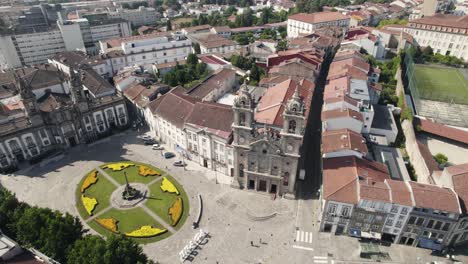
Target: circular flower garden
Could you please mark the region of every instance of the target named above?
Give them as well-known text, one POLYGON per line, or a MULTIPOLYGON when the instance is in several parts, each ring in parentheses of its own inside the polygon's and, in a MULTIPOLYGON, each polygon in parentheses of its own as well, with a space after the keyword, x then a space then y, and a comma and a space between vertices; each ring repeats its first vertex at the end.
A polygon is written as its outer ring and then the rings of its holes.
POLYGON ((77 208, 80 215, 89 226, 102 235, 121 234, 134 239, 140 243, 150 243, 166 238, 182 227, 188 215, 189 209, 189 202, 184 189, 175 179, 161 170, 150 165, 131 161, 108 163, 96 168, 85 175, 79 184, 76 193, 77 208))

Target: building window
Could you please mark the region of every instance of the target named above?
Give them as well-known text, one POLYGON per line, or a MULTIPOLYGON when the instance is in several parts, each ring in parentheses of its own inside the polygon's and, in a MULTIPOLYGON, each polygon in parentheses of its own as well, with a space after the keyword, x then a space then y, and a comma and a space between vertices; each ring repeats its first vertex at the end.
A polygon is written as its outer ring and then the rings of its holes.
POLYGON ((398 207, 394 205, 393 204, 391 211, 393 213, 397 213, 398 211, 398 207))
POLYGON ((412 216, 411 216, 408 222, 408 224, 414 224, 416 220, 416 217, 412 216))
POLYGON ((408 213, 408 209, 405 207, 403 207, 401 211, 401 215, 402 214, 406 215, 408 213))
POLYGON ((347 217, 349 216, 349 207, 343 207, 342 212, 341 211, 342 216, 347 217))
POLYGON ((289 120, 288 132, 291 133, 295 133, 296 131, 296 122, 295 120, 291 120, 290 122, 289 120))
POLYGON ((336 207, 338 207, 334 204, 330 204, 332 205, 329 205, 328 209, 328 213, 331 214, 335 214, 336 210, 336 207))
POLYGON ((400 228, 402 227, 402 221, 397 221, 395 227, 400 228))
POLYGON ((244 126, 245 126, 245 118, 246 120, 245 115, 245 113, 240 113, 239 116, 239 125, 244 126))
POLYGON ((445 223, 443 227, 442 228, 443 231, 448 231, 450 227, 450 223, 445 223))
POLYGON ((442 222, 438 221, 437 221, 434 227, 434 229, 439 230, 440 230, 441 226, 442 226, 442 222))
POLYGON ((434 220, 430 219, 432 220, 429 220, 426 226, 428 228, 432 228, 434 223, 434 220))
POLYGON ((289 182, 289 172, 285 172, 283 178, 283 184, 284 186, 288 186, 289 182))

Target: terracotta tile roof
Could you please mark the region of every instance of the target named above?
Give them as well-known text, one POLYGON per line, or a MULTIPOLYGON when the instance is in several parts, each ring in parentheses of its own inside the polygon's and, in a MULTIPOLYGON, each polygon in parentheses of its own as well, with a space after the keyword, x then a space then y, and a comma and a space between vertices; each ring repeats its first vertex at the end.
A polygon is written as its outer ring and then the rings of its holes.
POLYGON ((124 92, 124 96, 132 102, 140 106, 140 107, 144 107, 155 94, 159 91, 162 86, 168 86, 166 85, 157 85, 145 86, 139 83, 135 82, 129 86, 124 92))
POLYGON ((423 131, 429 133, 446 138, 459 142, 466 144, 468 144, 468 132, 458 129, 440 124, 427 120, 415 117, 414 122, 415 127, 419 127, 423 131))
MULTIPOLYGON (((385 188, 383 183, 386 179, 390 179, 390 175, 389 175, 385 165, 375 162, 357 158, 353 156, 349 156, 347 157, 327 158, 323 160, 323 181, 324 199, 347 203, 356 204, 359 200, 358 188, 367 184, 374 182, 374 184, 380 188, 385 188)), ((374 197, 372 193, 377 190, 370 190, 373 189, 368 187, 366 195, 374 197)), ((384 199, 388 199, 388 195, 387 197, 381 197, 384 199)))
POLYGON ((355 119, 360 121, 363 122, 363 118, 361 113, 358 112, 351 109, 336 109, 332 110, 322 111, 322 120, 328 120, 337 118, 341 118, 346 117, 355 119))
POLYGON ((318 23, 327 22, 338 20, 342 20, 349 19, 349 17, 338 12, 317 12, 315 13, 310 13, 312 14, 304 13, 300 13, 293 15, 289 16, 288 19, 290 19, 312 24, 318 23))
POLYGON ((329 80, 326 86, 325 85, 324 96, 324 100, 332 98, 340 97, 344 97, 344 95, 348 94, 350 89, 350 80, 349 76, 344 76, 346 77, 336 78, 338 79, 329 80))
POLYGON ((212 48, 222 47, 227 46, 234 46, 238 45, 235 41, 228 39, 216 34, 208 34, 210 35, 192 37, 193 41, 198 43, 202 46, 209 49, 212 48))
POLYGON ((305 111, 306 123, 315 87, 314 83, 307 80, 302 80, 298 82, 291 79, 285 81, 267 89, 266 93, 261 98, 257 106, 254 117, 257 122, 282 127, 283 125, 283 116, 284 108, 289 99, 292 98, 297 84, 299 89, 299 94, 305 104, 305 111))
MULTIPOLYGON (((448 27, 458 28, 467 30, 468 28, 468 15, 462 16, 461 16, 437 14, 433 16, 426 16, 422 18, 413 20, 409 22, 409 27, 416 28, 417 26, 415 25, 419 24, 435 26, 448 27)), ((465 31, 465 34, 468 34, 468 32, 465 31)), ((438 31, 443 31, 440 29, 438 29, 438 31)))
POLYGON ((289 79, 289 77, 284 75, 278 75, 276 76, 266 77, 260 80, 259 85, 262 86, 267 86, 276 85, 289 79))
POLYGON ((389 187, 383 182, 378 182, 370 181, 362 180, 364 181, 359 181, 359 195, 361 199, 371 201, 376 201, 391 202, 391 195, 389 187))
POLYGON ((176 66, 177 64, 181 65, 185 65, 186 64, 186 60, 178 60, 180 61, 175 61, 164 63, 157 64, 155 65, 156 69, 160 69, 159 70, 168 68, 172 68, 176 66))
POLYGON ((358 101, 346 95, 343 96, 333 97, 325 99, 324 102, 327 104, 331 104, 339 102, 343 102, 343 107, 348 107, 345 105, 351 105, 355 107, 358 107, 359 103, 358 101))
POLYGON ((85 68, 87 69, 82 69, 80 70, 81 76, 81 81, 83 85, 84 86, 95 96, 97 97, 102 94, 107 93, 105 94, 115 91, 115 88, 95 71, 91 68, 85 68))
POLYGON ((221 65, 225 65, 228 64, 224 61, 220 59, 216 56, 212 55, 199 55, 198 58, 203 62, 207 64, 214 64, 221 65))
POLYGON ((367 63, 367 62, 355 57, 351 57, 353 58, 348 58, 336 61, 337 60, 334 60, 331 67, 341 67, 345 65, 348 65, 353 66, 357 68, 367 74, 370 70, 371 69, 370 64, 367 63))
POLYGON ((357 151, 366 155, 368 151, 365 141, 361 134, 360 134, 348 129, 338 129, 340 130, 325 131, 322 135, 322 153, 327 153, 338 152, 344 150, 352 150, 357 151))
POLYGON ((229 79, 235 78, 235 70, 229 69, 221 68, 201 82, 201 83, 195 86, 188 91, 187 94, 193 97, 201 100, 209 94, 214 90, 219 88, 225 85, 225 82, 229 79))
POLYGON ((452 179, 455 192, 457 193, 460 198, 461 202, 461 205, 465 213, 468 211, 468 163, 464 163, 466 164, 463 164, 451 166, 445 169, 452 175, 452 179))
POLYGON ((161 117, 174 125, 179 128, 183 128, 183 126, 186 120, 190 115, 193 110, 195 105, 198 100, 186 95, 183 95, 181 91, 183 88, 176 87, 172 90, 164 95, 159 97, 155 100, 149 103, 148 106, 153 114, 161 117))
POLYGON ((413 206, 412 194, 408 186, 405 182, 389 179, 388 179, 384 181, 389 187, 391 192, 392 200, 393 203, 408 206, 413 206))
POLYGON ((65 65, 69 67, 77 68, 81 65, 85 64, 92 65, 97 65, 105 63, 98 57, 91 57, 82 52, 78 51, 66 51, 64 52, 56 53, 56 54, 49 58, 49 60, 53 60, 65 65))
POLYGON ((352 65, 343 65, 335 64, 331 63, 327 79, 331 80, 333 79, 340 78, 346 76, 348 76, 354 79, 366 80, 368 79, 368 75, 364 72, 356 67, 352 65))
POLYGON ((52 65, 48 64, 43 64, 41 65, 37 65, 33 67, 25 67, 18 69, 0 73, 0 95, 4 94, 5 95, 15 93, 16 81, 14 75, 14 73, 23 80, 28 85, 33 89, 39 89, 63 83, 65 81, 61 72, 57 68, 52 65))
POLYGON ((211 26, 206 24, 207 25, 201 25, 190 27, 183 28, 182 30, 188 33, 193 33, 199 31, 206 31, 211 29, 211 26))
POLYGON ((231 106, 216 103, 206 102, 197 102, 195 105, 193 110, 188 118, 187 117, 186 123, 196 126, 202 129, 207 129, 209 132, 225 139, 228 139, 231 134, 232 129, 231 128, 233 121, 233 112, 231 106))
POLYGON ((458 199, 454 191, 448 188, 441 187, 434 185, 428 184, 424 184, 410 181, 409 184, 412 190, 413 195, 416 207, 427 208, 455 213, 461 213, 461 210, 458 199))

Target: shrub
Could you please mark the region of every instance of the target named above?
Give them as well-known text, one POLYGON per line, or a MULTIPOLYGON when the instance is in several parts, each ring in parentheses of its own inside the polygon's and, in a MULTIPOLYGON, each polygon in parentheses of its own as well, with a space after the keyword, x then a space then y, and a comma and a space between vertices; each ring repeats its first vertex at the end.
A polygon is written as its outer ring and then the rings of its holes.
POLYGON ((82 194, 81 198, 84 206, 89 215, 92 215, 92 213, 98 203, 98 202, 95 198, 87 197, 83 195, 82 194))
POLYGON ((97 179, 98 174, 97 170, 93 170, 86 178, 83 183, 81 187, 81 193, 82 193, 93 184, 97 182, 98 178, 97 179))
POLYGON ((114 171, 120 171, 127 168, 135 165, 134 163, 126 162, 119 162, 117 163, 113 163, 105 165, 101 168, 107 169, 105 168, 110 169, 114 171))
POLYGON ((177 224, 182 216, 183 210, 183 200, 179 197, 178 197, 169 209, 169 215, 171 216, 172 224, 171 222, 172 226, 178 225, 177 224))
POLYGON ((160 176, 161 174, 161 173, 155 170, 143 165, 139 165, 138 168, 138 174, 145 177, 148 176, 160 176))
POLYGON ((110 231, 114 233, 119 233, 117 223, 118 225, 118 220, 117 220, 113 218, 96 218, 95 221, 101 226, 110 231))
POLYGON ((128 233, 125 233, 126 236, 131 237, 140 238, 144 238, 156 236, 164 233, 168 231, 165 229, 154 228, 151 226, 142 226, 141 228, 128 233))
POLYGON ((169 181, 166 177, 163 177, 163 179, 160 187, 162 191, 172 193, 177 193, 175 194, 179 195, 179 191, 178 190, 173 183, 169 181))
POLYGON ((445 155, 441 153, 437 153, 434 157, 434 158, 439 165, 445 165, 448 161, 448 157, 445 155))

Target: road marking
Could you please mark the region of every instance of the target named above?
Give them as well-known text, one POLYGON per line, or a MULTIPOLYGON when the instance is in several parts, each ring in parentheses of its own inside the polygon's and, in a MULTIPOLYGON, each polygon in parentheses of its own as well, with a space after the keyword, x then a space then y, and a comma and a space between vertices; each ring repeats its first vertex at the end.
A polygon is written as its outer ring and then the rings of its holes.
POLYGON ((328 257, 326 256, 314 256, 314 259, 328 259, 328 257))
POLYGON ((295 245, 292 246, 292 247, 297 249, 301 249, 310 251, 314 251, 314 249, 312 248, 306 247, 295 245))
POLYGON ((314 263, 328 263, 328 260, 314 260, 314 263))
POLYGON ((297 230, 296 233, 296 242, 312 243, 313 241, 313 234, 314 233, 305 231, 297 230))

